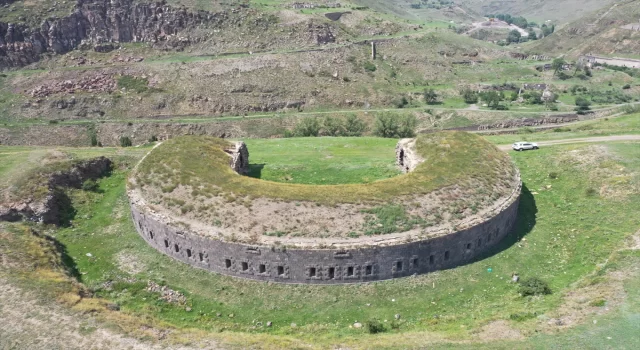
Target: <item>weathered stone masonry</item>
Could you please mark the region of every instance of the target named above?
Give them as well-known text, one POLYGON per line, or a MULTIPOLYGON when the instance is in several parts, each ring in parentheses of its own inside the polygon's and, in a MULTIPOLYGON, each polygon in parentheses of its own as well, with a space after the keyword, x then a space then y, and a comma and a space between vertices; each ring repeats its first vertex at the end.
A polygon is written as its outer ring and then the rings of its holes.
POLYGON ((444 236, 427 240, 389 246, 374 246, 348 250, 326 249, 288 249, 279 247, 257 246, 222 241, 200 236, 183 229, 165 224, 157 217, 134 204, 131 205, 133 220, 140 235, 153 247, 165 254, 196 267, 227 275, 266 281, 289 283, 333 284, 382 280, 430 272, 459 266, 471 261, 497 244, 511 231, 516 220, 519 198, 514 198, 513 202, 496 216, 476 226, 444 236))
MULTIPOLYGON (((219 234, 213 226, 211 236, 204 236, 171 223, 170 219, 147 208, 144 200, 130 192, 130 202, 133 220, 138 233, 152 246, 163 253, 193 266, 222 274, 258 280, 286 283, 331 284, 362 282, 390 279, 456 267, 472 261, 499 243, 512 229, 516 220, 522 183, 517 175, 517 186, 510 197, 495 208, 493 216, 484 221, 452 233, 428 239, 400 242, 396 240, 376 240, 346 249, 323 249, 259 245, 223 241, 215 238, 219 234)), ((413 140, 408 139, 399 141, 397 153, 399 165, 407 172, 412 170, 423 160, 415 155, 413 140)), ((230 165, 239 174, 247 173, 248 165, 248 153, 246 145, 241 141, 225 151, 230 155, 230 165)))

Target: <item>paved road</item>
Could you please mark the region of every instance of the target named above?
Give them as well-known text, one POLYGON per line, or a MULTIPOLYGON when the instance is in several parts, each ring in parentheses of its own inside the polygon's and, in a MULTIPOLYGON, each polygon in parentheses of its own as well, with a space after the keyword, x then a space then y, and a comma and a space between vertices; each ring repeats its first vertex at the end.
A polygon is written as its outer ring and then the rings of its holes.
MULTIPOLYGON (((607 142, 610 141, 640 141, 640 135, 618 135, 614 136, 608 136, 596 137, 580 138, 553 140, 536 142, 540 147, 547 146, 564 144, 585 143, 607 142)), ((507 145, 499 145, 498 148, 502 150, 511 150, 511 144, 507 145)))

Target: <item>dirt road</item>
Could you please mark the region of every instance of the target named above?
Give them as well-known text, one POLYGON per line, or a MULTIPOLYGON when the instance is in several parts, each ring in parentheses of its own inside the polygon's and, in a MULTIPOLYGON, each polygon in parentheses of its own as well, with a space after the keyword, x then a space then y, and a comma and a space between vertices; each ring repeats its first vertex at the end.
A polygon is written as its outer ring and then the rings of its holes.
MULTIPOLYGON (((577 138, 557 140, 553 140, 536 142, 540 147, 565 144, 584 143, 610 142, 619 141, 640 141, 640 135, 618 135, 614 136, 591 137, 585 138, 577 138)), ((506 145, 499 145, 498 148, 506 151, 511 149, 511 144, 506 145)))

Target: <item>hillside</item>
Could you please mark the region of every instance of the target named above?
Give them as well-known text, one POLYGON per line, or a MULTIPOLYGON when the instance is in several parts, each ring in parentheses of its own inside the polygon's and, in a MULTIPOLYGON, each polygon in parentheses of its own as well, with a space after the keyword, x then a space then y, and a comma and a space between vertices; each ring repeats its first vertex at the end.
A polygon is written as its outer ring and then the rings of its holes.
POLYGON ((566 55, 574 58, 584 54, 633 56, 638 54, 640 47, 640 0, 625 0, 592 13, 563 27, 553 35, 531 44, 527 49, 532 52, 557 55, 566 55))
POLYGON ((615 0, 513 0, 377 0, 355 0, 355 2, 364 6, 368 6, 379 11, 384 11, 405 18, 425 20, 432 19, 443 19, 466 23, 481 20, 484 15, 491 14, 510 14, 516 16, 522 16, 537 22, 551 21, 558 24, 563 24, 579 18, 591 12, 615 2, 615 0))

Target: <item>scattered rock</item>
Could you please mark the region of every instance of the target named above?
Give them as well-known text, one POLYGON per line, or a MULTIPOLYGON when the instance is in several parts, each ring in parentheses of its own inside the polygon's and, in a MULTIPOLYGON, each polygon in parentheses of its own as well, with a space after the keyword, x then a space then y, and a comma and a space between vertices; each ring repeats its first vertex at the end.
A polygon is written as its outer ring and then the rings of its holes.
POLYGON ((399 314, 395 314, 394 316, 396 320, 399 320, 401 317, 401 315, 399 314))
POLYGON ((353 327, 357 329, 362 328, 363 325, 361 323, 357 322, 353 324, 353 327))
POLYGON ((266 324, 267 327, 271 327, 272 326, 272 322, 270 321, 269 320, 266 324))

